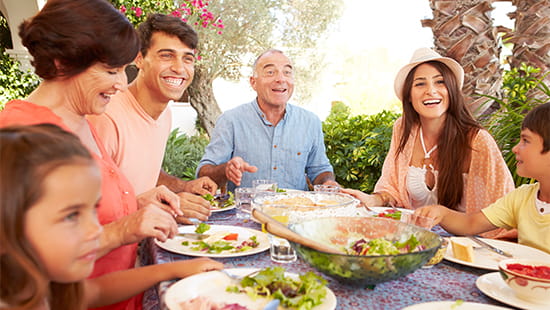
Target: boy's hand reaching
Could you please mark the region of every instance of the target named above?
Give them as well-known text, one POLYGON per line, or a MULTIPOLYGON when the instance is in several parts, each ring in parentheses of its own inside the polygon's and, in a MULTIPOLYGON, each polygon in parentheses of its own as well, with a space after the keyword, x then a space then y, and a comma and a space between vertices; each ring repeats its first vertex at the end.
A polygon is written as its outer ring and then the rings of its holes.
POLYGON ((449 212, 449 209, 441 205, 429 205, 431 206, 426 206, 416 209, 414 213, 416 215, 431 218, 434 220, 433 224, 434 226, 439 224, 449 212))

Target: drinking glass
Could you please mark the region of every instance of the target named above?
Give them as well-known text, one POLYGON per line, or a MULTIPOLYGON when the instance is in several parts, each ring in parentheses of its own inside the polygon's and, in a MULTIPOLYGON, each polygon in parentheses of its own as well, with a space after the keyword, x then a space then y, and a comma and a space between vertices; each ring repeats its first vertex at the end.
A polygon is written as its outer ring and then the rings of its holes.
POLYGON ((278 183, 273 180, 263 179, 259 179, 257 180, 253 180, 252 185, 254 189, 256 198, 258 196, 260 196, 266 194, 271 194, 276 193, 276 192, 278 188, 278 183))
POLYGON ((256 179, 258 180, 253 180, 252 184, 253 188, 254 188, 259 191, 265 191, 276 192, 278 187, 276 181, 267 179, 256 179))
MULTIPOLYGON (((270 257, 272 261, 279 263, 287 263, 294 262, 297 258, 296 253, 290 244, 286 239, 278 237, 268 233, 268 235, 270 242, 270 257)), ((289 217, 287 213, 286 206, 277 206, 271 205, 261 210, 279 222, 284 225, 288 225, 289 221, 289 217)), ((266 232, 263 224, 262 226, 262 231, 266 232)))
POLYGON ((254 188, 250 187, 239 187, 234 190, 235 198, 235 202, 237 206, 237 213, 236 215, 238 219, 246 220, 250 219, 252 200, 254 197, 254 188))

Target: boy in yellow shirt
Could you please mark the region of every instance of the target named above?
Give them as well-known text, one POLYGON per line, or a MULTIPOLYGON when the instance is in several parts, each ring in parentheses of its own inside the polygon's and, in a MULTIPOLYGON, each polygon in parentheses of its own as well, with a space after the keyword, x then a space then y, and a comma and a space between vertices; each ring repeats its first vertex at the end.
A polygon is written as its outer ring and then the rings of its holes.
POLYGON ((519 142, 512 150, 516 156, 517 164, 517 173, 521 176, 536 179, 538 183, 522 185, 479 212, 470 214, 457 212, 440 205, 427 206, 416 210, 415 214, 432 218, 450 233, 458 235, 474 235, 500 227, 509 229, 518 228, 518 242, 550 253, 550 102, 536 107, 527 114, 522 124, 522 128, 519 142))

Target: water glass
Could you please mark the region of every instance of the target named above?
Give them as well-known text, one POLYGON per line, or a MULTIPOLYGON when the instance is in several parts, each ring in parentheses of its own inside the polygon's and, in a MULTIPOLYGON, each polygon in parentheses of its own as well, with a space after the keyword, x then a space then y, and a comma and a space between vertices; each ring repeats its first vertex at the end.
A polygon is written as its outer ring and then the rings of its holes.
POLYGON ((252 181, 252 186, 256 192, 257 193, 266 192, 270 192, 274 193, 277 192, 277 182, 276 182, 272 180, 256 180, 252 181))
POLYGON ((254 197, 254 188, 248 187, 239 187, 234 190, 235 197, 235 201, 237 208, 237 215, 236 213, 238 219, 250 219, 251 210, 252 206, 252 200, 254 197))
POLYGON ((279 263, 287 263, 294 262, 297 258, 296 254, 294 250, 291 246, 289 242, 285 239, 271 235, 269 235, 270 241, 270 256, 272 261, 279 263))
POLYGON ((314 185, 314 191, 317 192, 332 193, 336 193, 340 192, 341 187, 333 185, 329 185, 317 184, 318 185, 314 185))
MULTIPOLYGON (((296 252, 294 250, 286 239, 278 237, 268 233, 268 235, 270 242, 270 256, 272 261, 279 263, 287 263, 294 262, 297 258, 296 252)), ((285 206, 273 205, 269 208, 265 208, 261 210, 270 216, 277 221, 284 225, 288 225, 289 221, 289 217, 285 206)), ((262 230, 265 232, 264 226, 262 224, 262 230)))

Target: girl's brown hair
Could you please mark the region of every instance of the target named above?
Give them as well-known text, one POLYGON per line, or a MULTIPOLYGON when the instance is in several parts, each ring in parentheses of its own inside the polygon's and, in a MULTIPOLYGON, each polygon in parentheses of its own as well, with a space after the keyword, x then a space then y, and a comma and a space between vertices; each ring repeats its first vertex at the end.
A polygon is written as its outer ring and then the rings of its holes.
MULTIPOLYGON (((438 154, 435 164, 438 170, 437 187, 438 203, 456 210, 461 202, 464 188, 463 175, 463 169, 468 163, 471 157, 473 139, 478 131, 482 128, 473 116, 466 105, 462 92, 458 85, 458 81, 452 71, 443 63, 436 61, 425 62, 436 68, 442 75, 449 94, 449 105, 442 130, 438 139, 438 154)), ((420 119, 418 114, 414 109, 411 102, 411 91, 413 83, 414 74, 419 65, 409 72, 404 84, 402 98, 404 124, 402 128, 402 134, 396 154, 396 158, 404 149, 413 128, 420 125, 420 119)))
POLYGON ((87 149, 83 146, 78 137, 52 124, 42 124, 31 126, 14 126, 0 129, 0 198, 0 267, 0 299, 15 309, 31 309, 47 300, 51 309, 84 309, 83 283, 51 283, 46 276, 46 271, 25 235, 25 214, 44 195, 43 182, 52 171, 61 166, 69 164, 95 164, 87 149))

